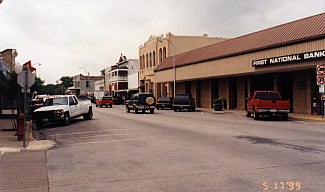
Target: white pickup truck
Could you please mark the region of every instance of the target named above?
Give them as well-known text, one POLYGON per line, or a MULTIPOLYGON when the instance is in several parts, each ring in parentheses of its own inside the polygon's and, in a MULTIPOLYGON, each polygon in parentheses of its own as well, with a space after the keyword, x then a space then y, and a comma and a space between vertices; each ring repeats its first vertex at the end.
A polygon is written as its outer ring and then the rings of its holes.
POLYGON ((33 112, 32 116, 37 128, 42 128, 44 123, 55 122, 61 122, 65 125, 70 125, 70 119, 78 117, 83 116, 84 119, 89 120, 93 118, 92 106, 90 100, 80 100, 74 95, 57 95, 55 96, 49 96, 44 103, 44 106, 37 109, 33 112))

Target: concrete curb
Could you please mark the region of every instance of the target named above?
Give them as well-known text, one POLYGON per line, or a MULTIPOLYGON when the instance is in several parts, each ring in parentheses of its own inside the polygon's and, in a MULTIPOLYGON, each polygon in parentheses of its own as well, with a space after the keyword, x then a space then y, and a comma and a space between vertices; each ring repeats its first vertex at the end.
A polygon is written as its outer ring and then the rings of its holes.
POLYGON ((44 150, 48 150, 53 148, 56 144, 54 141, 48 140, 36 140, 29 142, 27 147, 24 149, 27 151, 31 151, 44 150))

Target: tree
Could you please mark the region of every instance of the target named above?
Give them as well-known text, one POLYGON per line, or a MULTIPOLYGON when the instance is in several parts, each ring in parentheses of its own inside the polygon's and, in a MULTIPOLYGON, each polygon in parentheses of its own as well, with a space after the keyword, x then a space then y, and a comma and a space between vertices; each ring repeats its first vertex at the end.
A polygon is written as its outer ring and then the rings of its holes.
POLYGON ((31 88, 31 91, 32 93, 36 91, 38 95, 39 94, 47 94, 43 91, 45 91, 44 81, 42 80, 38 77, 35 78, 35 82, 34 84, 31 88))
POLYGON ((64 88, 66 89, 72 86, 73 86, 73 77, 67 76, 62 76, 60 79, 62 82, 64 88))

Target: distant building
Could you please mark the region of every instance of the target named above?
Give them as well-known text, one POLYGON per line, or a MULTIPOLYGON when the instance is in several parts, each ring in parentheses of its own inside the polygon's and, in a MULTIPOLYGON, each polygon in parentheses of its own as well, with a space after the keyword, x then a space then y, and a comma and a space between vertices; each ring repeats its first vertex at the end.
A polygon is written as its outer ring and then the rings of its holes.
POLYGON ((188 51, 227 40, 229 38, 213 37, 208 37, 207 33, 200 36, 186 36, 174 35, 171 33, 167 33, 166 35, 154 36, 150 36, 149 40, 139 47, 139 59, 140 63, 139 76, 139 92, 149 92, 153 93, 157 97, 161 96, 160 90, 164 90, 168 95, 173 96, 172 90, 173 84, 169 83, 166 88, 162 89, 155 84, 155 80, 154 69, 158 66, 168 57, 188 51), (154 90, 159 90, 158 93, 154 90))
POLYGON ((117 63, 105 69, 105 85, 109 95, 126 99, 130 94, 138 92, 138 60, 136 59, 127 59, 122 53, 117 63))
POLYGON ((96 81, 104 79, 104 77, 102 76, 85 76, 81 74, 74 76, 73 81, 73 87, 71 87, 70 86, 69 91, 77 95, 85 95, 93 93, 95 90, 95 83, 96 81))

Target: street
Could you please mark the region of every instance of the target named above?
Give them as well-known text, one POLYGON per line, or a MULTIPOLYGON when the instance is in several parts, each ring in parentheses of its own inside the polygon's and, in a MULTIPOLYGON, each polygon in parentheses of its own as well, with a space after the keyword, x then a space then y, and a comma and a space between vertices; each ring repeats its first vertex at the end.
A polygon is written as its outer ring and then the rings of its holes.
POLYGON ((216 114, 198 111, 194 112, 174 112, 170 110, 156 110, 154 114, 140 114, 126 113, 124 106, 118 106, 114 105, 113 108, 94 108, 94 120, 86 121, 81 118, 76 119, 68 126, 50 125, 41 131, 45 138, 55 140, 59 145, 47 152, 49 191, 291 191, 322 191, 325 187, 325 147, 324 138, 325 134, 324 123, 318 122, 264 120, 256 121, 241 114, 232 113, 216 114))

